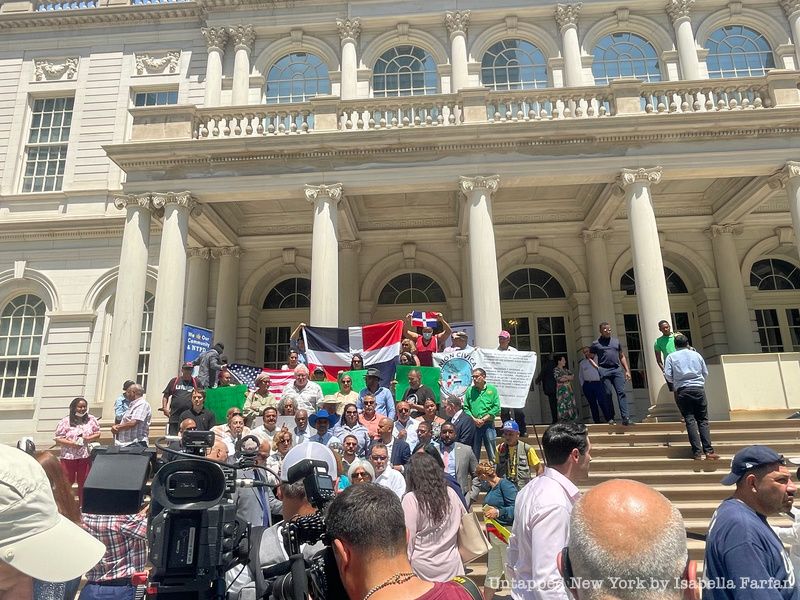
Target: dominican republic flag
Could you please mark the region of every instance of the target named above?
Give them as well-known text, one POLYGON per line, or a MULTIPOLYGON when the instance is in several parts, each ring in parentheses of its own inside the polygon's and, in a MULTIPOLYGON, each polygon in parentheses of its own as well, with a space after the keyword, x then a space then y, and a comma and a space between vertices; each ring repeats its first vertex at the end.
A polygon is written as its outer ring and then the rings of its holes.
POLYGON ((411 327, 425 327, 436 328, 439 323, 437 313, 433 312, 412 311, 411 315, 411 327))
POLYGON ((283 370, 265 369, 255 366, 238 363, 228 365, 228 368, 239 381, 250 389, 256 389, 255 381, 256 377, 262 372, 267 372, 270 376, 270 383, 269 392, 280 398, 283 389, 287 383, 293 382, 295 378, 292 370, 283 370))
POLYGON ((379 369, 382 374, 381 385, 387 387, 394 376, 396 363, 400 352, 400 344, 404 331, 403 321, 396 321, 346 328, 304 327, 303 332, 309 369, 313 370, 317 366, 322 366, 325 370, 327 379, 336 381, 339 371, 349 370, 353 354, 361 354, 365 366, 379 369))

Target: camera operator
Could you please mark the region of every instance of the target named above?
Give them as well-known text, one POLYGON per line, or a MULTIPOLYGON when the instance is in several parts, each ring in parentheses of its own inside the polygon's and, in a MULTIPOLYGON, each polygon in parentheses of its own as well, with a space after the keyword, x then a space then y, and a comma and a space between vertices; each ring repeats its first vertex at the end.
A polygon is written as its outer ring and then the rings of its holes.
MULTIPOLYGON (((281 484, 278 490, 278 496, 283 504, 283 521, 263 531, 258 551, 259 563, 258 567, 263 569, 287 561, 289 557, 284 546, 283 531, 285 524, 293 518, 311 515, 316 511, 307 498, 303 480, 289 485, 287 475, 291 468, 305 459, 312 459, 326 462, 328 466, 328 474, 335 479, 337 472, 336 461, 331 450, 322 444, 307 442, 294 447, 285 456, 281 471, 281 484)), ((250 566, 237 566, 227 572, 225 577, 228 590, 227 600, 256 600, 256 592, 253 573, 250 566)), ((302 554, 308 559, 325 547, 321 541, 316 544, 302 547, 302 554)))
POLYGON ((404 513, 399 498, 392 491, 376 484, 366 483, 348 488, 334 499, 329 506, 326 515, 327 536, 332 540, 333 552, 341 580, 349 598, 368 600, 390 600, 396 598, 405 598, 419 600, 470 600, 473 596, 460 584, 453 581, 432 583, 423 580, 413 574, 407 553, 407 543, 404 513))

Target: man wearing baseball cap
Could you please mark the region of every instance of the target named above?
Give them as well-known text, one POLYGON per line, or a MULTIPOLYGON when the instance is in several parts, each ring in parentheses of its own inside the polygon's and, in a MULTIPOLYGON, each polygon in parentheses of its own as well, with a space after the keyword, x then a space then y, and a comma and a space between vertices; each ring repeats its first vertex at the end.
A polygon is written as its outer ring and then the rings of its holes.
POLYGON ((77 525, 59 514, 48 479, 43 469, 33 457, 15 448, 0 444, 0 599, 29 600, 33 597, 33 579, 48 582, 65 582, 81 576, 98 562, 105 552, 105 546, 77 525))
POLYGON ((783 457, 767 446, 754 445, 737 452, 731 463, 731 472, 722 481, 723 485, 737 485, 733 496, 723 501, 712 517, 706 544, 704 570, 709 587, 703 591, 704 600, 765 599, 800 600, 800 592, 790 560, 782 544, 767 524, 767 517, 791 509, 796 488, 783 457))
POLYGON ((510 480, 519 489, 525 486, 531 479, 539 474, 544 470, 544 466, 533 446, 519 440, 520 434, 518 423, 512 420, 508 420, 503 423, 502 433, 503 441, 499 445, 496 459, 497 467, 497 474, 510 480))

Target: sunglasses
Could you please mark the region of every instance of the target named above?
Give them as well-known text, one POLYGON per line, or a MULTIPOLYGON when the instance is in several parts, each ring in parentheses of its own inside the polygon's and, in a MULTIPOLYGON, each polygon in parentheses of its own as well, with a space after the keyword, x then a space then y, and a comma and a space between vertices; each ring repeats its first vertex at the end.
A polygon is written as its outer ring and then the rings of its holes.
POLYGON ((365 479, 370 478, 372 477, 368 474, 370 473, 362 472, 358 472, 353 474, 353 479, 365 479))
POLYGON ((374 406, 375 404, 375 402, 363 402, 364 406, 374 406))

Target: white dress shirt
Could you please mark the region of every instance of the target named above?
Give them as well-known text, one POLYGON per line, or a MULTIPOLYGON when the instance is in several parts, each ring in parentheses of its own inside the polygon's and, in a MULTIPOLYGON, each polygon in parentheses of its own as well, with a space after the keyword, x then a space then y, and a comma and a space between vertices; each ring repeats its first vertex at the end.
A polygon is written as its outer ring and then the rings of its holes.
POLYGON ((382 473, 375 478, 374 483, 392 490, 401 500, 406 491, 406 485, 404 477, 396 470, 389 466, 387 466, 383 473, 382 473))
POLYGON ((409 445, 412 450, 415 448, 418 442, 417 429, 418 423, 415 419, 409 418, 405 425, 399 420, 394 422, 393 437, 397 438, 400 431, 405 430, 406 432, 406 436, 405 440, 409 445))
POLYGON ((527 483, 516 497, 514 520, 507 555, 508 574, 512 582, 512 597, 518 600, 569 600, 570 596, 564 585, 562 577, 557 568, 557 555, 568 543, 570 516, 574 505, 580 495, 578 488, 566 477, 552 468, 545 468, 543 474, 527 483))

